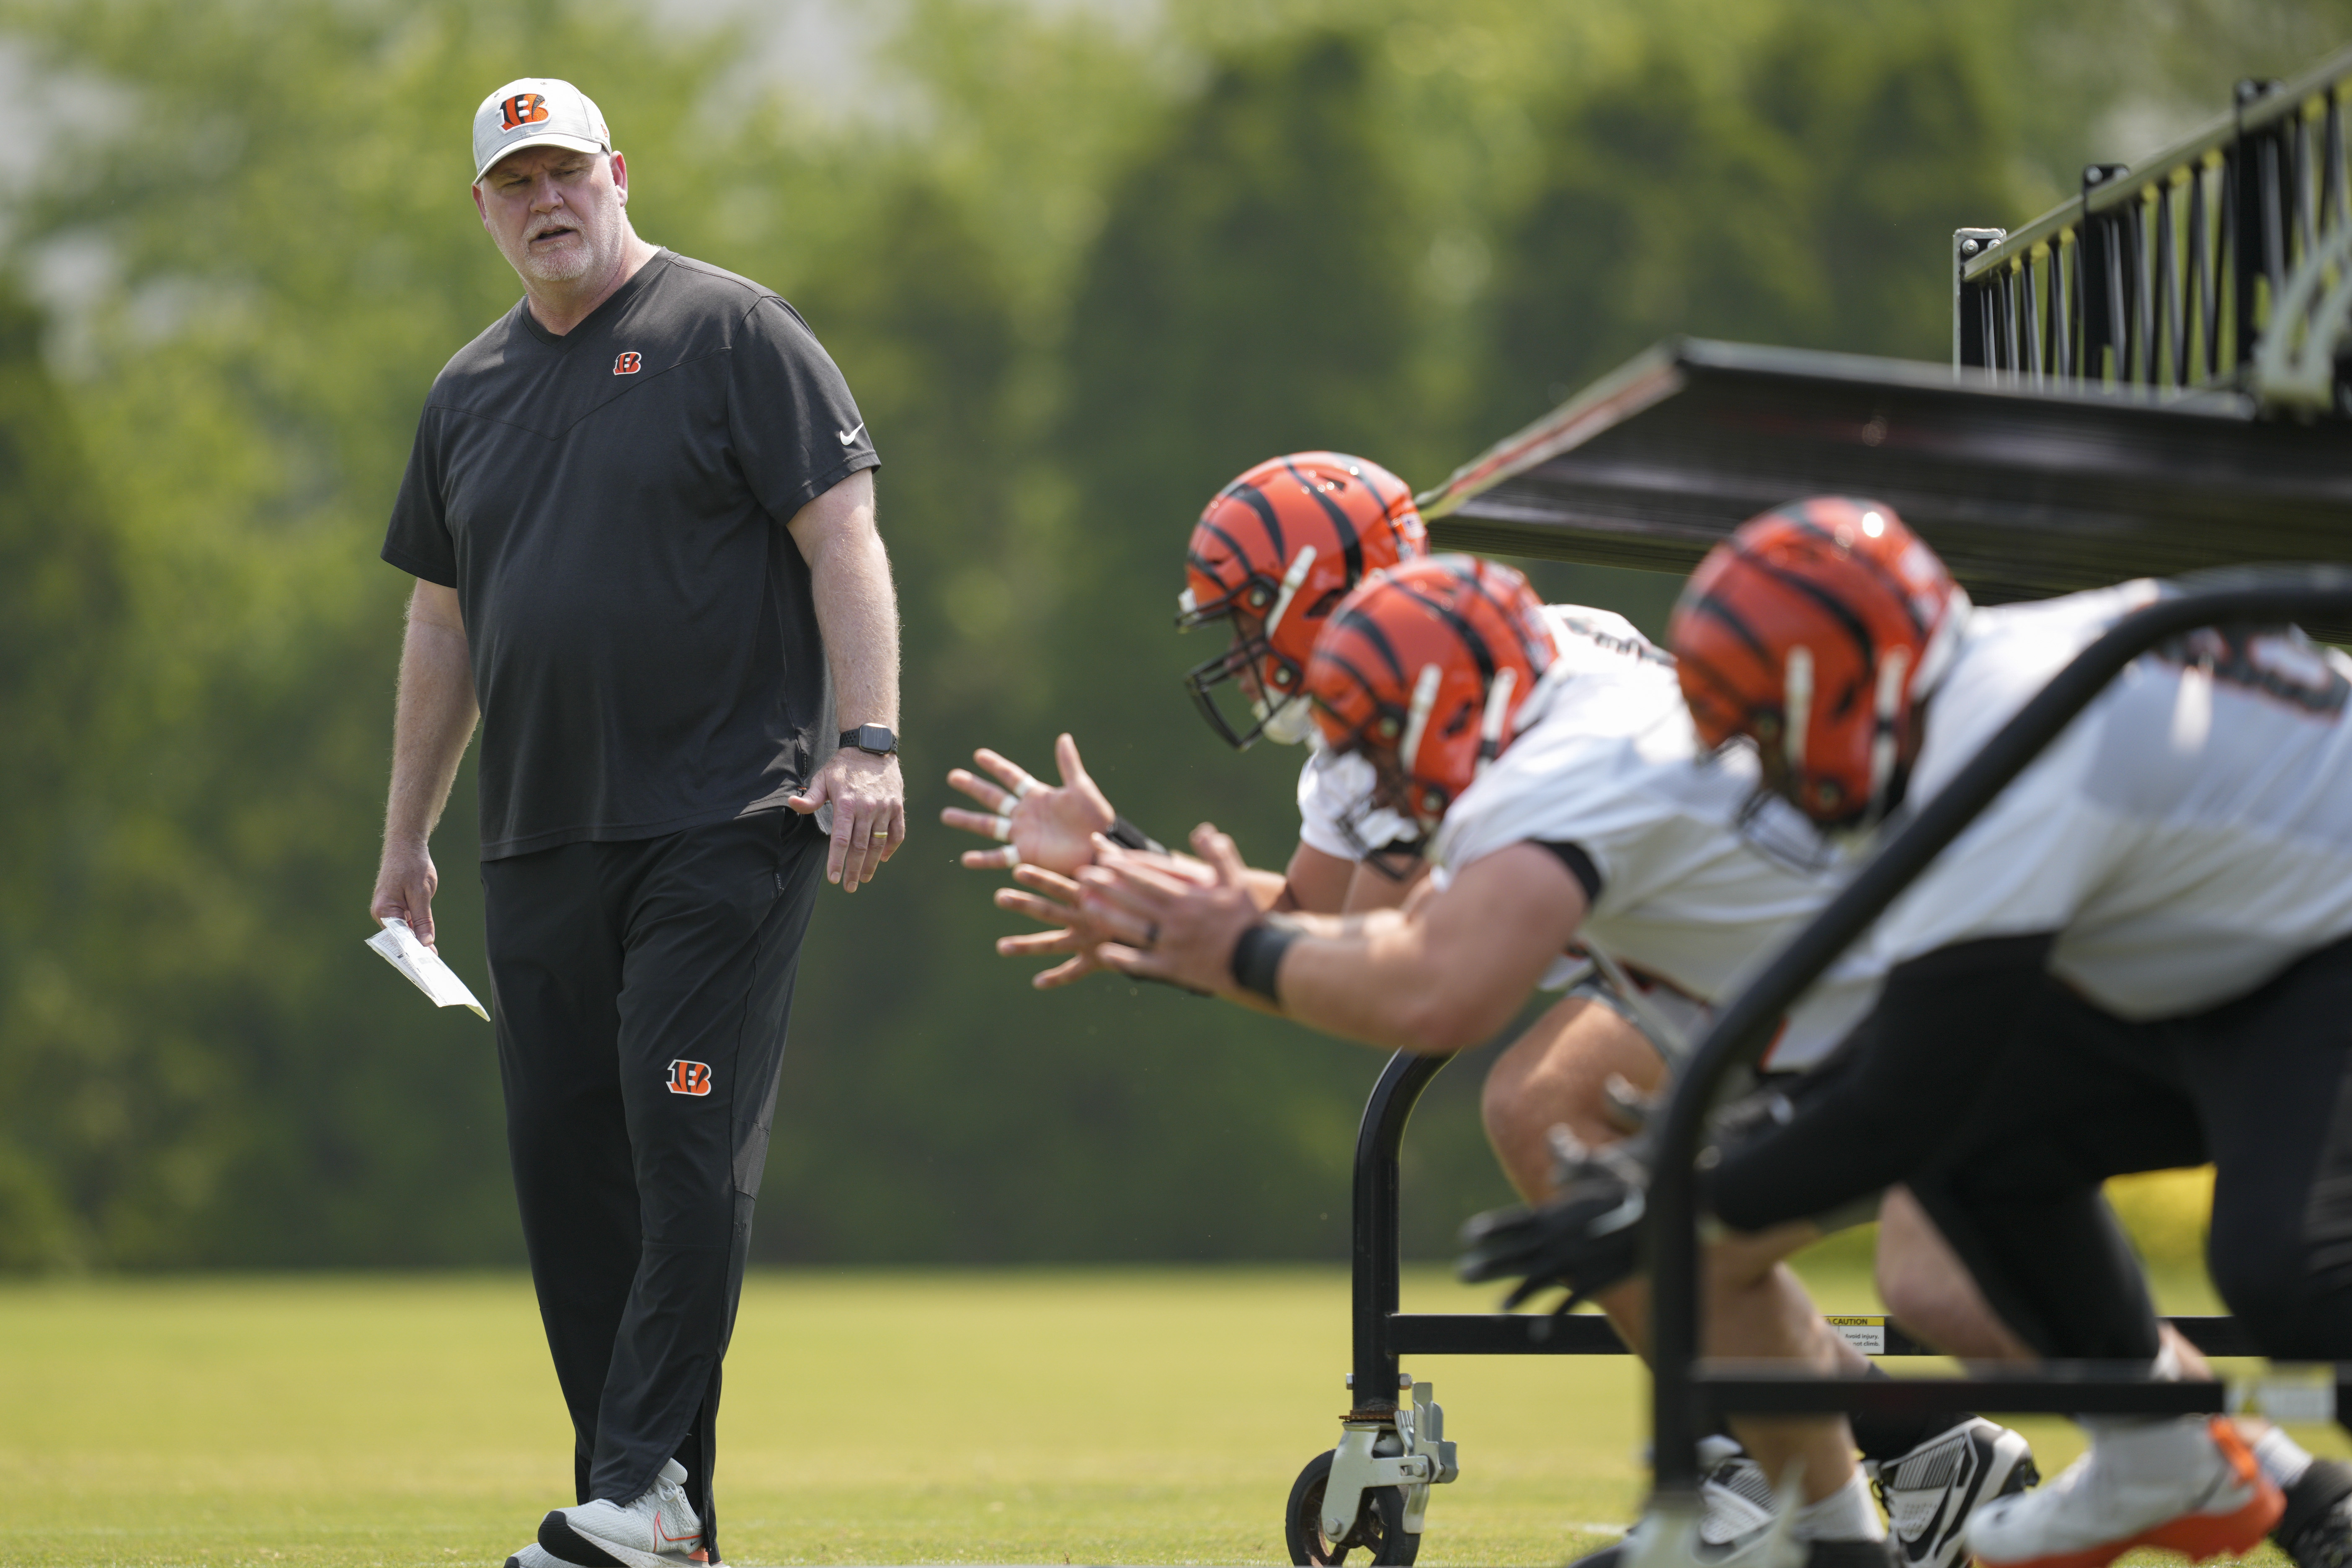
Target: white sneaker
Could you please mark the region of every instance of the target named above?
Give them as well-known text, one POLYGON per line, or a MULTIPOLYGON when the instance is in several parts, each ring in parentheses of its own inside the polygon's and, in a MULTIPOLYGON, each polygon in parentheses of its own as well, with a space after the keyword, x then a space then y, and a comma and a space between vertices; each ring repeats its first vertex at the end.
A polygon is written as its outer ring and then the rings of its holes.
POLYGON ((688 1564, 715 1566, 702 1546, 703 1526, 682 1488, 688 1473, 674 1459, 666 1461, 653 1486, 625 1506, 604 1500, 551 1511, 541 1522, 538 1544, 560 1563, 599 1568, 608 1562, 621 1568, 687 1568, 688 1564))
POLYGON ((1888 1461, 1864 1460, 1863 1469, 1871 1478, 1886 1513, 1895 1551, 1906 1568, 1957 1568, 1967 1553, 1962 1529, 1974 1510, 1994 1498, 2022 1491, 2040 1479, 2025 1437, 1982 1417, 1971 1417, 1888 1461))
POLYGON ((534 1541, 509 1557, 503 1568, 568 1568, 563 1563, 534 1541))
POLYGON ((1702 1564, 1727 1565, 1762 1542, 1770 1531, 1777 1512, 1772 1486, 1759 1467, 1735 1441, 1718 1436, 1702 1440, 1699 1456, 1705 1468, 1700 1487, 1701 1505, 1696 1547, 1702 1564))
POLYGON ((2039 1489, 1986 1501, 1966 1521, 1966 1544, 1986 1568, 2098 1568, 2126 1552, 2143 1545, 2178 1552, 2195 1561, 2251 1551, 2279 1520, 2284 1510, 2283 1493, 2262 1472, 2232 1425, 2221 1417, 2189 1417, 2105 1431, 2084 1456, 2039 1489))
MULTIPOLYGON (((1760 1469, 1734 1439, 1718 1435, 1703 1438, 1699 1446, 1701 1508, 1695 1552, 1705 1568, 1732 1568, 1744 1552, 1751 1552, 1769 1536, 1775 1515, 1775 1501, 1771 1487, 1760 1469)), ((1571 1563, 1568 1568, 1621 1568, 1628 1550, 1622 1539, 1571 1563)))

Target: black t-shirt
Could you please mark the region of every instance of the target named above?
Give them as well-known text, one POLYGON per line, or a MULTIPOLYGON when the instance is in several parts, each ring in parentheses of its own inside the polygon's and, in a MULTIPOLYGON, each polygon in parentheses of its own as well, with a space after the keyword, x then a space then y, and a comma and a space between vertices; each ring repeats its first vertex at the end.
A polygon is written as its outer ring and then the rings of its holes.
POLYGON ((800 316, 772 290, 665 249, 565 336, 548 333, 521 303, 451 359, 431 390, 382 554, 390 564, 458 592, 483 719, 479 775, 482 857, 494 859, 580 840, 631 840, 782 807, 835 742, 830 684, 805 563, 784 524, 805 503, 878 459, 842 376, 800 316))

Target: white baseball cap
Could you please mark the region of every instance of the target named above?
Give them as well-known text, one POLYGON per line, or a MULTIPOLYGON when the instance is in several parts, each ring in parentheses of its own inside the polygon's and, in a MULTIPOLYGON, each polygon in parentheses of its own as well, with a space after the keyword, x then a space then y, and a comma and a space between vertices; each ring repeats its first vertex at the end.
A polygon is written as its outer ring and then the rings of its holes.
POLYGON ((604 118, 594 102, 572 84, 562 79, 525 78, 504 84, 484 100, 473 117, 472 142, 477 183, 493 164, 517 149, 553 144, 584 153, 610 153, 612 142, 604 118))

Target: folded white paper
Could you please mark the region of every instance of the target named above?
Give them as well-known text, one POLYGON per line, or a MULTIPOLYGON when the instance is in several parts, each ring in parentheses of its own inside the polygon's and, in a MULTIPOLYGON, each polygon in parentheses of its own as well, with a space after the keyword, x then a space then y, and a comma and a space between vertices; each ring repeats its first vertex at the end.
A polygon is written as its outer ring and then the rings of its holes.
POLYGON ((381 931, 365 942, 438 1006, 464 1005, 487 1021, 489 1016, 470 990, 437 955, 418 940, 407 923, 399 918, 385 918, 381 931))

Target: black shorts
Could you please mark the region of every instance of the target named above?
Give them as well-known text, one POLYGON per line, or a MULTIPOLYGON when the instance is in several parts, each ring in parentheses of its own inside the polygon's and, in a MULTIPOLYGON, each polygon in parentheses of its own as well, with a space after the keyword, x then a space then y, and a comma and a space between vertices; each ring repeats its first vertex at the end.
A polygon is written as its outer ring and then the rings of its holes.
POLYGON ((2352 942, 2340 942, 2304 959, 2249 995, 2202 1014, 2142 1023, 2118 1019, 2050 979, 1990 1066, 2000 1080, 1936 1161, 1909 1178, 1914 1190, 2012 1326, 2048 1354, 2091 1356, 2137 1353, 2141 1338, 2117 1320, 2132 1293, 2087 1282, 2084 1271, 2105 1269, 2114 1227, 2096 1194, 2110 1176, 2213 1163, 2218 1167, 2208 1259, 2216 1288, 2269 1355, 2352 1360, 2352 942))

